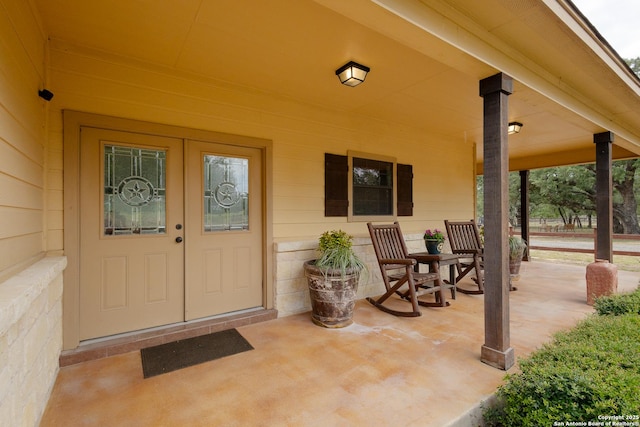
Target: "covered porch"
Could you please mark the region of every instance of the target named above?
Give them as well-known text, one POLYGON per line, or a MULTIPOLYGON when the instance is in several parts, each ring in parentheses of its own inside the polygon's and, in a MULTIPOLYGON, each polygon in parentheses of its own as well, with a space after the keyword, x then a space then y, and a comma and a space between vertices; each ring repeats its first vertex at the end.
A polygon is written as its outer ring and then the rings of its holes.
MULTIPOLYGON (((50 410, 43 423, 118 424, 260 424, 283 419, 290 424, 343 424, 377 420, 382 424, 423 424, 438 411, 453 419, 495 388, 504 374, 479 363, 484 318, 483 301, 499 301, 504 315, 506 295, 462 296, 448 310, 430 311, 415 321, 394 319, 360 304, 355 327, 342 331, 320 331, 307 320, 305 291, 298 277, 302 263, 314 249, 307 243, 326 230, 338 228, 363 237, 365 218, 326 215, 325 156, 365 155, 413 168, 411 214, 401 216, 391 197, 389 221, 400 217, 405 235, 441 225, 443 220, 475 218, 475 176, 487 173, 484 130, 491 127, 501 149, 500 172, 595 161, 594 135, 615 134, 610 157, 620 159, 640 156, 640 81, 569 0, 510 2, 502 0, 356 0, 254 1, 185 0, 181 3, 115 0, 107 4, 77 0, 0 0, 2 49, 0 165, 0 285, 10 298, 1 298, 0 341, 12 344, 0 355, 8 385, 0 390, 0 421, 37 425, 58 372, 59 353, 78 348, 85 341, 105 337, 114 331, 80 331, 81 327, 112 324, 86 315, 98 313, 83 297, 110 309, 114 304, 87 284, 101 283, 132 316, 117 331, 126 333, 167 323, 155 319, 141 327, 132 323, 137 310, 126 299, 129 283, 146 283, 123 272, 112 283, 85 259, 97 252, 81 240, 87 236, 111 242, 98 215, 89 213, 110 190, 99 182, 106 158, 92 152, 114 139, 126 146, 158 148, 156 140, 138 144, 137 137, 166 139, 169 160, 198 152, 200 147, 260 149, 259 193, 263 197, 250 212, 259 213, 253 245, 256 295, 202 317, 256 308, 278 312, 280 319, 240 328, 256 351, 142 382, 136 352, 61 369, 50 407, 61 407, 60 419, 50 410), (508 111, 504 102, 487 127, 478 82, 503 74, 513 79, 508 111), (337 81, 335 70, 350 59, 372 68, 363 86, 347 89, 337 81), (524 131, 507 139, 506 126, 512 120, 524 124, 524 131), (395 383, 399 399, 389 403, 385 392, 395 383), (479 384, 486 388, 468 400, 463 397, 479 384), (110 366, 124 367, 129 361, 133 370, 115 374, 110 366), (462 381, 485 370, 487 378, 462 381), (341 365, 327 361, 326 348, 341 365), (214 376, 202 374, 215 365, 214 376), (110 386, 96 393, 93 385, 110 386), (439 367, 440 359, 453 366, 439 367)), ((169 270, 150 268, 157 275, 147 283, 172 284, 175 319, 190 321, 189 307, 181 302, 200 281, 179 273, 201 258, 185 247, 195 241, 178 230, 203 230, 200 218, 183 215, 204 211, 184 198, 178 189, 196 189, 187 156, 169 175, 176 180, 165 202, 174 210, 160 224, 170 230, 148 260, 175 254, 169 270), (177 272, 174 279, 159 271, 177 272)), ((583 314, 582 284, 572 296, 572 305, 559 298, 559 272, 551 272, 543 303, 528 295, 525 283, 513 298, 512 319, 502 316, 502 325, 512 323, 513 341, 503 334, 499 352, 524 356, 533 338, 526 313, 542 314, 558 303, 557 316, 570 324, 583 314)), ((507 220, 502 212, 493 212, 504 240, 507 220)), ((133 238, 126 236, 114 255, 124 267, 123 250, 133 238)), ((487 251, 501 260, 505 245, 487 251)), ((574 270, 574 281, 583 280, 584 268, 574 270)), ((362 286, 367 293, 381 283, 362 286)), ((539 273, 531 290, 541 287, 539 273)), ((492 93, 506 99, 506 90, 492 93)))
MULTIPOLYGON (((61 368, 41 426, 72 425, 277 425, 339 425, 426 426, 469 425, 480 416, 482 402, 489 398, 503 381, 505 373, 480 362, 479 350, 484 341, 483 296, 459 294, 448 308, 423 308, 423 316, 416 318, 399 318, 381 312, 363 300, 358 301, 353 325, 339 330, 324 329, 314 325, 306 313, 240 327, 239 331, 253 346, 254 350, 143 380, 139 351, 132 352, 61 368)), ((524 357, 550 339, 552 333, 570 328, 594 310, 586 304, 585 266, 534 261, 523 264, 517 291, 510 293, 511 323, 511 343, 518 357, 524 357)), ((637 287, 640 276, 637 272, 619 271, 619 292, 630 292, 637 287)), ((517 371, 517 365, 507 372, 517 371)))

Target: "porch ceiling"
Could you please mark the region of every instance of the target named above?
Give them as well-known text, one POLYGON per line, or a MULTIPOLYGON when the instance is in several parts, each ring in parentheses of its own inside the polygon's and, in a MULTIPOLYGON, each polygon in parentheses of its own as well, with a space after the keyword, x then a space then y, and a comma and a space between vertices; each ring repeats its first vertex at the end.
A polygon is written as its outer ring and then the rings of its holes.
POLYGON ((607 130, 616 133, 614 158, 640 156, 640 83, 623 75, 620 66, 593 51, 603 47, 584 37, 585 24, 559 17, 567 9, 555 10, 566 1, 452 0, 378 0, 339 0, 190 0, 170 1, 146 0, 111 0, 107 2, 79 0, 33 0, 50 39, 132 58, 195 76, 201 76, 324 108, 363 115, 405 126, 419 127, 440 136, 477 143, 479 171, 482 166, 482 100, 478 94, 478 81, 501 70, 515 77, 514 93, 510 98, 510 119, 525 123, 522 132, 509 138, 512 170, 594 161, 593 134, 607 130), (341 87, 333 71, 350 59, 372 67, 366 83, 356 88, 341 87), (437 36, 420 28, 420 20, 409 22, 397 12, 409 7, 413 17, 425 17, 437 26, 437 36), (550 87, 552 96, 542 96, 534 87, 550 87), (509 63, 519 64, 509 71, 509 63))

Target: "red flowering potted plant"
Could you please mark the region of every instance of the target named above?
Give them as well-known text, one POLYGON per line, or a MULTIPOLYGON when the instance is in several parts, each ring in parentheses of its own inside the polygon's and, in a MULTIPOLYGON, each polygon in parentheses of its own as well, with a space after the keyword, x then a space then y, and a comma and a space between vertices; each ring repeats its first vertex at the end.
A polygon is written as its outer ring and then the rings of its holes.
POLYGON ((446 238, 444 234, 441 230, 435 229, 427 229, 424 234, 425 245, 427 250, 430 254, 441 254, 446 238))

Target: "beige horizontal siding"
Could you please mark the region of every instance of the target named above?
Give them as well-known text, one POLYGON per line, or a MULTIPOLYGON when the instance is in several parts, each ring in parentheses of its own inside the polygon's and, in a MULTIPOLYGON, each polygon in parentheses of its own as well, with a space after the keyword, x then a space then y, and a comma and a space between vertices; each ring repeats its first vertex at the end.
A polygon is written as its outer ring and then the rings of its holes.
MULTIPOLYGON (((37 256, 42 250, 42 232, 21 235, 19 234, 6 238, 0 239, 0 265, 0 272, 11 271, 16 266, 26 267, 29 261, 36 261, 37 256)), ((0 281, 7 278, 5 275, 2 275, 0 281)))
POLYGON ((41 210, 43 207, 43 188, 40 186, 35 186, 17 178, 0 173, 0 186, 3 190, 0 193, 0 206, 11 207, 15 207, 27 209, 37 209, 41 210))
POLYGON ((43 251, 44 227, 46 105, 37 92, 45 83, 45 40, 39 23, 28 2, 0 0, 0 100, 0 281, 19 268, 38 258, 43 251))
POLYGON ((43 177, 42 172, 43 168, 43 164, 39 163, 22 152, 5 140, 0 142, 0 171, 7 176, 16 177, 32 185, 42 187, 43 185, 43 177))
POLYGON ((41 222, 42 210, 30 210, 18 208, 0 206, 0 239, 4 239, 12 237, 42 232, 42 226, 41 222))
MULTIPOLYGON (((473 215, 474 201, 473 153, 471 144, 459 138, 430 135, 423 129, 412 129, 358 116, 351 116, 295 102, 183 73, 92 51, 54 40, 51 44, 51 72, 57 98, 66 108, 146 121, 269 139, 273 141, 273 161, 272 180, 274 237, 279 240, 311 238, 329 228, 342 228, 356 235, 366 235, 365 223, 348 223, 346 218, 328 218, 324 216, 324 153, 347 154, 348 149, 395 157, 398 162, 412 164, 414 168, 414 217, 400 218, 406 228, 416 231, 431 224, 443 225, 443 219, 462 211, 465 217, 473 215)), ((54 128, 62 112, 52 110, 51 124, 54 128)), ((54 174, 50 176, 54 187, 58 182, 54 174)))

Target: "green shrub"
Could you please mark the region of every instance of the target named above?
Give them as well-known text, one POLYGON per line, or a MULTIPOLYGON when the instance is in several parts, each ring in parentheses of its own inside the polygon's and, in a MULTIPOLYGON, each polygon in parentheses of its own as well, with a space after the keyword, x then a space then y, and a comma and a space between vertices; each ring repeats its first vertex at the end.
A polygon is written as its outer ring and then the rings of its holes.
POLYGON ((633 293, 627 294, 618 294, 597 298, 594 303, 594 308, 599 315, 620 315, 628 313, 640 314, 640 286, 633 293))
POLYGON ((640 316, 627 314, 619 316, 592 316, 568 332, 557 334, 552 343, 546 345, 526 359, 520 361, 521 373, 507 375, 506 382, 497 392, 497 405, 484 411, 485 420, 489 426, 551 426, 555 423, 598 421, 598 416, 625 415, 635 415, 640 413, 640 316))
POLYGON ((331 230, 323 233, 319 239, 319 247, 320 257, 315 264, 318 268, 326 270, 331 269, 340 270, 343 276, 347 274, 347 270, 354 270, 361 271, 366 269, 366 265, 355 253, 352 247, 352 243, 353 237, 342 230, 331 230))

